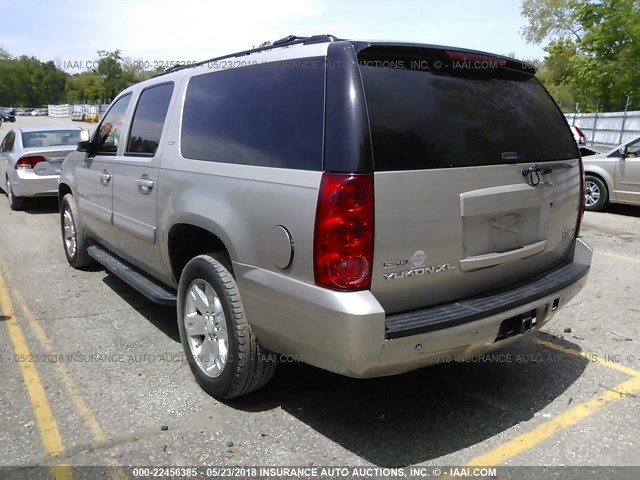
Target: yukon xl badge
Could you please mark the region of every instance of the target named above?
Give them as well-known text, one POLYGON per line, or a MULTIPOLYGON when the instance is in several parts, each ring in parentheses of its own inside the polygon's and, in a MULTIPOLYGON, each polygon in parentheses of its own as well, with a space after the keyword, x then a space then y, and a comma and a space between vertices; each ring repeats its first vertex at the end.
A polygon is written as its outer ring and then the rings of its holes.
POLYGON ((414 268, 397 272, 393 272, 383 273, 383 277, 387 280, 399 279, 420 276, 428 274, 434 274, 453 270, 456 268, 449 264, 427 266, 423 266, 426 260, 427 256, 424 251, 418 249, 411 258, 392 261, 387 261, 383 262, 383 269, 395 268, 396 267, 407 266, 411 263, 414 268))
POLYGON ((435 274, 452 270, 456 270, 454 269, 457 268, 449 264, 444 264, 440 265, 436 265, 417 268, 412 269, 398 272, 383 273, 383 277, 387 280, 392 280, 413 277, 421 276, 429 274, 435 274))

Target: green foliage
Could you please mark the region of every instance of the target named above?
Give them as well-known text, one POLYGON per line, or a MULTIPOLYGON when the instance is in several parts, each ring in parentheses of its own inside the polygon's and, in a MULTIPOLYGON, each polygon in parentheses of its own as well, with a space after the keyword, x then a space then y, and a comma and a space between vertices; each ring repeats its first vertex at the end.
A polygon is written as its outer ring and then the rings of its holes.
POLYGON ((612 111, 624 108, 627 96, 631 96, 629 108, 640 109, 640 2, 636 0, 523 0, 521 12, 528 19, 529 25, 523 29, 523 35, 528 42, 541 43, 547 39, 545 60, 537 75, 564 110, 571 111, 578 102, 581 111, 595 110, 597 102, 601 111, 612 111))
POLYGON ((140 66, 144 62, 134 62, 130 59, 122 57, 120 50, 98 52, 97 68, 80 73, 70 74, 57 67, 52 61, 42 62, 35 57, 23 56, 16 59, 0 47, 0 106, 20 106, 33 107, 46 105, 50 103, 108 100, 113 98, 122 90, 154 75, 156 71, 146 71, 140 66))
POLYGON ((53 62, 42 62, 35 57, 23 56, 13 59, 5 50, 0 50, 0 105, 21 105, 40 106, 52 101, 61 101, 64 97, 65 82, 67 74, 57 68, 53 62))

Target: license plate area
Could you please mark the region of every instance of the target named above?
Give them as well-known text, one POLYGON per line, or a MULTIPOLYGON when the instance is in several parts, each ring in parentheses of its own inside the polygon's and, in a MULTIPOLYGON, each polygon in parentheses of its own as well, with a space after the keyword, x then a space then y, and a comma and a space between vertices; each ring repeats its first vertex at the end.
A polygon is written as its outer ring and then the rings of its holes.
POLYGON ((494 342, 497 342, 502 340, 529 332, 532 328, 536 326, 537 321, 536 316, 536 310, 534 309, 503 320, 500 325, 498 334, 494 342))

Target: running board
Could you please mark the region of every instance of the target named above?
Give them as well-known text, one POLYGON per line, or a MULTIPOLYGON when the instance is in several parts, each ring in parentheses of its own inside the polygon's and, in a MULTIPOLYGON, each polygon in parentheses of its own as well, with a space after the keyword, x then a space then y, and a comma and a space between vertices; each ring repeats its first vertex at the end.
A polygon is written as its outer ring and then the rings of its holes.
POLYGON ((166 288, 158 284, 119 257, 98 245, 93 245, 87 248, 87 253, 94 259, 101 264, 108 270, 142 294, 154 302, 163 305, 175 306, 177 300, 175 294, 166 288))

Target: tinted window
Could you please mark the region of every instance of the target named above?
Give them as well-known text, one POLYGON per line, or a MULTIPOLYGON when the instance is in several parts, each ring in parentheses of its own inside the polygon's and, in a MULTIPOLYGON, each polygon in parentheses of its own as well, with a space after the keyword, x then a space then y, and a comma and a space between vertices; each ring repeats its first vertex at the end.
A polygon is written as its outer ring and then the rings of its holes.
POLYGON ((96 131, 97 136, 94 140, 97 154, 115 155, 116 154, 122 131, 124 118, 131 98, 131 94, 127 94, 116 101, 111 107, 103 119, 96 131))
POLYGON ((7 134, 3 140, 1 145, 0 146, 0 151, 12 151, 15 141, 15 135, 14 131, 12 131, 7 134))
POLYGON ((22 132, 22 143, 24 148, 33 148, 57 146, 75 146, 80 140, 80 130, 75 129, 73 130, 46 130, 31 132, 22 132))
POLYGON ((186 94, 182 125, 181 148, 182 154, 187 158, 229 163, 312 170, 322 170, 322 158, 324 87, 324 60, 320 58, 303 59, 265 64, 195 76, 190 81, 186 94))
POLYGON ((126 153, 154 155, 157 150, 160 140, 169 105, 174 87, 173 83, 168 83, 149 88, 143 91, 138 102, 134 115, 126 153))
POLYGON ((533 76, 508 71, 460 72, 409 69, 410 61, 394 58, 395 63, 385 63, 397 68, 383 68, 384 63, 360 62, 371 127, 375 170, 399 170, 440 168, 570 159, 579 157, 577 146, 563 116, 540 83, 533 76))

